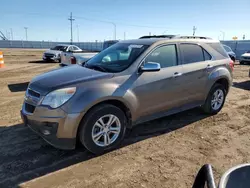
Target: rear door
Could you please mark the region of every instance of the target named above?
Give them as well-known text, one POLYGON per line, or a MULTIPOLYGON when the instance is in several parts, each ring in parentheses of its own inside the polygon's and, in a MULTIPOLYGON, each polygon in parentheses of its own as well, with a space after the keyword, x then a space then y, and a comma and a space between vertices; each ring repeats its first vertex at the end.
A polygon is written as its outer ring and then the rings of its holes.
POLYGON ((183 99, 183 104, 193 104, 194 106, 204 101, 206 88, 206 84, 208 80, 208 72, 212 71, 213 66, 211 61, 212 57, 208 52, 199 45, 194 43, 180 43, 179 46, 180 49, 183 68, 183 77, 185 81, 185 83, 183 86, 183 91, 186 95, 183 99))
POLYGON ((161 64, 161 70, 157 72, 144 72, 137 75, 138 77, 136 80, 133 90, 137 98, 140 105, 139 109, 138 116, 143 116, 155 114, 159 112, 163 112, 180 106, 180 101, 182 101, 183 93, 182 85, 184 81, 182 77, 182 66, 178 62, 177 48, 176 44, 169 44, 156 47, 144 60, 144 65, 148 62, 155 62, 161 64))

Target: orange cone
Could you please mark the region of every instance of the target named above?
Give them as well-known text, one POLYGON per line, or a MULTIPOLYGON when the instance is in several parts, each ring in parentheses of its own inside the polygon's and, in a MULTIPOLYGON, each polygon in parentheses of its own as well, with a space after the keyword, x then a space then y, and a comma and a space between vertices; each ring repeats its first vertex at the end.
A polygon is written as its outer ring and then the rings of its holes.
POLYGON ((4 68, 6 66, 4 64, 3 53, 4 52, 0 51, 0 68, 4 68))

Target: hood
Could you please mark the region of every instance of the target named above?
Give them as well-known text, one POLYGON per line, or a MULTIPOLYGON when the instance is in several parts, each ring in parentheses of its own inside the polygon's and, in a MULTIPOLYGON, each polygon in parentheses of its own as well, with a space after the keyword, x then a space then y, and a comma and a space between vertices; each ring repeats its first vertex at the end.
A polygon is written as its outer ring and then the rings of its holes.
POLYGON ((250 53, 245 53, 241 55, 244 57, 250 57, 250 53))
POLYGON ((56 55, 57 54, 62 53, 62 51, 56 50, 47 50, 43 53, 48 53, 56 55))
POLYGON ((53 90, 69 86, 73 86, 71 85, 92 80, 97 80, 107 78, 111 78, 113 75, 113 73, 109 73, 101 72, 86 68, 78 65, 73 66, 60 68, 40 75, 34 78, 30 83, 29 87, 34 90, 39 92, 42 96, 53 90))

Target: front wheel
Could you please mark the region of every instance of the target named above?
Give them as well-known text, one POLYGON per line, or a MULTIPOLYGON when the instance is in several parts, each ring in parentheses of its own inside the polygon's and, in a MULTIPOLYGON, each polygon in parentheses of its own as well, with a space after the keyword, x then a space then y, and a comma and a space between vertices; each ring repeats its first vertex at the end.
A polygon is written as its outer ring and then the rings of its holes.
POLYGON ((115 106, 108 104, 104 104, 93 108, 86 116, 83 120, 80 126, 79 133, 78 133, 81 144, 87 148, 91 152, 96 154, 100 154, 107 151, 114 149, 123 139, 125 135, 127 119, 123 111, 119 108, 115 106))
POLYGON ((221 84, 215 84, 211 89, 207 97, 205 104, 203 106, 203 111, 208 114, 217 114, 222 108, 224 104, 226 97, 226 92, 224 86, 221 84))

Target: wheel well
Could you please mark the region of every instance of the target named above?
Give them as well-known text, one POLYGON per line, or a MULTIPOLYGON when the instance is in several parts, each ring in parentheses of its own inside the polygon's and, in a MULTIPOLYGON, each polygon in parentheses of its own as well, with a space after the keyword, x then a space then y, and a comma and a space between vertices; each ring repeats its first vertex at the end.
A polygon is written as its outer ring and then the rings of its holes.
POLYGON ((216 83, 218 83, 224 86, 226 91, 226 93, 228 93, 229 85, 229 83, 227 79, 226 78, 222 78, 216 81, 216 83))
POLYGON ((104 104, 110 104, 115 106, 121 109, 124 113, 127 119, 128 124, 126 125, 129 127, 131 126, 132 122, 131 123, 132 119, 132 115, 130 109, 122 102, 118 100, 107 100, 96 104, 89 109, 87 111, 83 117, 82 120, 86 115, 87 113, 91 111, 91 110, 97 106, 104 104))

